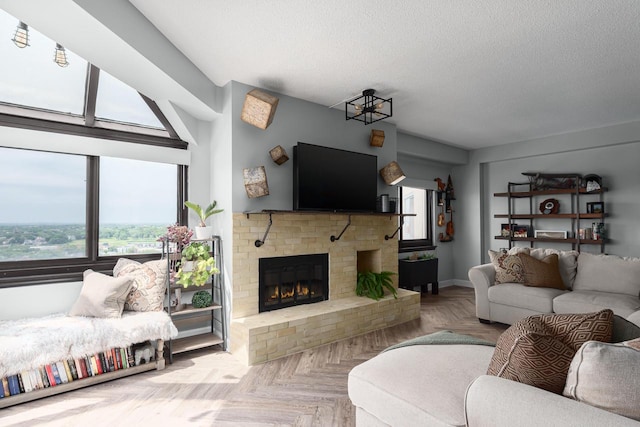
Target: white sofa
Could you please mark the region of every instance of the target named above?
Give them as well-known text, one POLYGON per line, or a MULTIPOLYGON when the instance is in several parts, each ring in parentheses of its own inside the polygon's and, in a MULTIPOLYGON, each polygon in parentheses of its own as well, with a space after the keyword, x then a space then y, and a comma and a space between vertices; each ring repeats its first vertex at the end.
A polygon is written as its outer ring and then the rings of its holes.
POLYGON ((618 315, 640 326, 640 258, 625 258, 609 255, 596 255, 583 252, 543 249, 513 248, 509 252, 514 254, 525 249, 532 257, 539 259, 554 253, 558 255, 560 274, 567 290, 551 288, 526 286, 520 283, 507 283, 495 284, 496 271, 494 265, 490 263, 472 267, 469 271, 469 277, 475 289, 476 313, 480 322, 498 322, 510 325, 527 316, 545 313, 578 313, 593 312, 608 308, 618 315))
POLYGON ((349 375, 348 386, 349 397, 356 408, 356 427, 391 426, 454 426, 521 427, 558 426, 630 426, 639 427, 640 422, 531 386, 485 374, 494 351, 493 347, 478 345, 415 345, 387 351, 353 368, 349 375))

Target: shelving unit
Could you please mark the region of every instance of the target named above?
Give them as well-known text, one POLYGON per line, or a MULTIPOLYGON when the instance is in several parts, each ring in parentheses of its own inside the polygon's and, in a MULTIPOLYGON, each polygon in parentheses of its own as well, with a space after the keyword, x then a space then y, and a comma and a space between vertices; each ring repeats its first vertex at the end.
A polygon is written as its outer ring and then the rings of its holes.
POLYGON ((210 282, 202 286, 185 287, 174 283, 173 275, 177 270, 181 257, 181 247, 174 243, 167 241, 163 242, 163 258, 167 260, 168 277, 167 282, 167 302, 165 309, 178 329, 184 336, 166 342, 169 364, 173 362, 173 355, 198 349, 219 345, 224 352, 226 348, 225 325, 224 264, 222 249, 222 242, 220 236, 212 236, 211 238, 202 240, 192 239, 190 243, 201 242, 210 244, 211 254, 215 260, 215 267, 219 269, 219 274, 212 274, 210 282), (197 291, 206 290, 212 294, 212 305, 204 308, 195 308, 190 304, 183 304, 177 300, 177 307, 172 307, 172 298, 177 289, 183 299, 185 294, 190 294, 197 291), (189 334, 188 330, 202 330, 204 327, 208 331, 189 334))
POLYGON ((581 201, 587 196, 592 201, 604 202, 603 197, 604 193, 608 191, 607 187, 602 187, 598 190, 588 191, 581 184, 582 176, 577 174, 554 174, 553 178, 564 178, 573 180, 574 184, 573 188, 558 188, 539 190, 535 190, 533 182, 518 183, 508 182, 508 192, 494 193, 494 197, 504 197, 508 199, 508 212, 504 214, 495 214, 493 218, 504 218, 508 224, 512 224, 516 220, 527 220, 530 233, 534 233, 536 221, 552 219, 569 221, 568 238, 550 238, 534 237, 530 234, 526 237, 515 237, 512 232, 508 236, 496 235, 495 239, 508 241, 510 249, 514 242, 529 242, 532 248, 535 242, 572 244, 572 249, 579 251, 582 245, 600 245, 600 250, 603 254, 607 238, 593 239, 581 238, 577 231, 580 227, 582 220, 595 220, 594 222, 604 223, 608 212, 588 213, 582 210, 581 201), (560 203, 561 206, 569 206, 569 212, 547 213, 536 213, 538 208, 538 201, 549 196, 557 196, 564 197, 570 203, 560 203), (516 213, 515 203, 516 199, 529 199, 528 213, 516 213))

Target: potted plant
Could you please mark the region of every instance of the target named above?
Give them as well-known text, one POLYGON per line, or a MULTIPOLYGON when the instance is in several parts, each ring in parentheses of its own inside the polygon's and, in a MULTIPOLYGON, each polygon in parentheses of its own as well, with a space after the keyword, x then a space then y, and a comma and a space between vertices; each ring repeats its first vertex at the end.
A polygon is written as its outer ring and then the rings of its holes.
POLYGON ((211 255, 209 246, 205 243, 199 242, 193 242, 182 251, 182 257, 178 270, 175 275, 176 283, 181 285, 185 288, 192 286, 201 286, 208 282, 210 275, 219 273, 219 271, 215 266, 215 260, 211 255))
POLYGON ((199 226, 195 226, 195 233, 197 239, 207 239, 211 237, 212 233, 212 227, 206 225, 206 219, 215 214, 219 213, 223 211, 223 209, 216 209, 217 201, 214 200, 213 202, 203 209, 200 205, 189 201, 185 201, 184 204, 186 207, 194 211, 198 216, 200 221, 199 226))
POLYGON ((391 276, 396 273, 387 271, 383 271, 379 273, 375 273, 371 271, 365 272, 358 272, 356 291, 357 296, 366 296, 373 299, 378 300, 383 297, 385 293, 385 289, 388 290, 397 300, 397 292, 392 283, 391 276))

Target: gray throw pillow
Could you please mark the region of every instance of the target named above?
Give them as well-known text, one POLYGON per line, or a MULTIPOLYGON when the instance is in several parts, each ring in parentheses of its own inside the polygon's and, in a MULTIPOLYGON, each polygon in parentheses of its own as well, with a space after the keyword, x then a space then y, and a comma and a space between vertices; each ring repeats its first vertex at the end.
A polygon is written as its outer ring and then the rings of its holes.
POLYGON ((133 282, 133 278, 126 276, 116 278, 90 270, 86 270, 83 275, 83 285, 79 296, 69 312, 69 316, 80 316, 106 318, 117 318, 121 317, 126 299, 133 282))

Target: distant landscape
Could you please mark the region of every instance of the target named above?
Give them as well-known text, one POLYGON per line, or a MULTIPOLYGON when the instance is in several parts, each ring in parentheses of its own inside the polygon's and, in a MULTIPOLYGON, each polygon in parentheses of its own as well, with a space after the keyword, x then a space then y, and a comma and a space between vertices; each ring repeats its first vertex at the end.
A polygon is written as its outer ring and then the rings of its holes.
MULTIPOLYGON (((85 257, 85 244, 86 228, 84 224, 0 224, 0 261, 17 261, 24 260, 85 257)), ((156 240, 166 232, 166 225, 105 224, 100 226, 99 235, 99 256, 151 253, 160 253, 162 249, 162 244, 156 240)))

